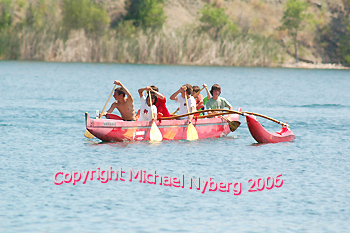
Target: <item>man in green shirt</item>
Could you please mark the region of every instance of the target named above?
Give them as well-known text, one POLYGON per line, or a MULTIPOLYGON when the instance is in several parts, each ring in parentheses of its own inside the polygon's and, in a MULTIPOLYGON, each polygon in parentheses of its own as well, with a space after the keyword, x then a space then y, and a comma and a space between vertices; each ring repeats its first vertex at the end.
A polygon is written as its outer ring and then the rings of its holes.
POLYGON ((228 110, 233 110, 233 108, 231 104, 224 98, 219 96, 221 93, 221 88, 218 84, 214 84, 212 87, 210 92, 212 96, 212 98, 210 98, 206 104, 206 109, 223 109, 226 107, 230 109, 228 110))

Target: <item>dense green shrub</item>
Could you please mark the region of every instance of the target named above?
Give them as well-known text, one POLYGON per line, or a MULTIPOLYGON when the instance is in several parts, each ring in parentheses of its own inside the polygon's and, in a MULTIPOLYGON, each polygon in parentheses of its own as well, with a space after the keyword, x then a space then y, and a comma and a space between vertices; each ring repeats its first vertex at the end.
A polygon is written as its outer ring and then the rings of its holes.
POLYGON ((350 35, 350 11, 349 13, 350 7, 350 0, 344 0, 344 6, 346 10, 345 13, 343 21, 343 32, 340 34, 339 32, 339 49, 338 49, 341 63, 347 66, 350 66, 350 39, 349 41, 350 35))
POLYGON ((125 8, 127 13, 124 19, 128 21, 132 21, 135 26, 137 27, 141 26, 145 28, 158 28, 162 27, 166 19, 163 7, 163 0, 127 0, 125 3, 125 8))
POLYGON ((63 25, 66 31, 84 29, 87 35, 94 36, 100 36, 104 34, 106 29, 109 25, 110 19, 105 9, 91 0, 63 0, 63 6, 62 10, 63 20, 63 25))
POLYGON ((10 26, 12 22, 12 17, 11 10, 12 0, 0 0, 0 31, 10 26))
POLYGON ((212 34, 214 39, 218 39, 220 33, 223 32, 224 35, 234 35, 238 30, 238 26, 237 28, 236 24, 231 21, 230 22, 229 16, 225 13, 225 9, 216 6, 215 3, 211 3, 213 4, 206 4, 199 13, 200 15, 201 13, 200 22, 202 23, 201 28, 203 32, 207 32, 210 34, 212 34))

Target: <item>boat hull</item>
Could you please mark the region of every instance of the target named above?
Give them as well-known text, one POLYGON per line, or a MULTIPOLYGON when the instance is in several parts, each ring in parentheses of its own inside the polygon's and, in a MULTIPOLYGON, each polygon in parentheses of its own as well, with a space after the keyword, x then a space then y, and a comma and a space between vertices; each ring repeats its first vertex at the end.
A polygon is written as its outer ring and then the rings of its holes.
MULTIPOLYGON (((109 142, 118 141, 150 141, 150 136, 151 122, 147 121, 127 121, 112 119, 93 119, 89 117, 86 112, 86 129, 97 138, 102 139, 100 140, 109 142)), ((192 123, 196 129, 198 134, 198 139, 215 138, 223 137, 230 133, 229 125, 223 118, 205 118, 203 119, 193 119, 192 123)), ((189 120, 163 120, 155 122, 163 137, 163 140, 187 140, 187 129, 189 124, 189 120)), ((239 115, 235 114, 231 114, 230 120, 235 121, 239 121, 239 115)))
POLYGON ((280 132, 272 133, 267 131, 254 116, 248 115, 246 115, 246 119, 249 130, 254 139, 259 143, 272 143, 285 142, 289 142, 293 141, 296 137, 292 131, 287 127, 282 127, 281 131, 280 132))

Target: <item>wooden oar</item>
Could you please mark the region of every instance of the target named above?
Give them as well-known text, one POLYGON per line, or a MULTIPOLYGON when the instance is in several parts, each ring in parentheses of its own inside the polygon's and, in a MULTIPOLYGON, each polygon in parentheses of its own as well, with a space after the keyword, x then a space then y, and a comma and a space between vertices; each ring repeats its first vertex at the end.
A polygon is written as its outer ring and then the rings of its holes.
POLYGON ((228 122, 230 130, 233 132, 239 127, 241 123, 238 121, 232 121, 225 117, 221 116, 220 117, 224 119, 228 122))
POLYGON ((201 88, 198 92, 193 95, 194 98, 196 98, 200 93, 204 88, 205 90, 205 87, 201 88))
POLYGON ((169 114, 173 115, 179 111, 179 108, 178 108, 173 112, 169 114))
POLYGON ((152 100, 150 91, 147 93, 149 94, 149 98, 151 110, 152 118, 152 124, 150 132, 150 141, 153 142, 158 142, 162 141, 162 137, 163 138, 161 133, 159 129, 155 123, 155 120, 153 116, 152 104, 152 100))
MULTIPOLYGON (((116 87, 116 84, 115 84, 112 90, 106 103, 104 107, 105 108, 103 108, 101 113, 103 113, 113 93, 116 87)), ((85 137, 90 139, 94 138, 94 134, 93 136, 87 129, 84 134, 85 137)))
MULTIPOLYGON (((190 120, 189 123, 189 124, 187 128, 187 140, 193 141, 191 140, 196 140, 198 139, 198 135, 197 131, 191 122, 190 120)), ((187 96, 185 92, 186 105, 187 107, 187 111, 189 114, 189 109, 188 105, 187 96)))

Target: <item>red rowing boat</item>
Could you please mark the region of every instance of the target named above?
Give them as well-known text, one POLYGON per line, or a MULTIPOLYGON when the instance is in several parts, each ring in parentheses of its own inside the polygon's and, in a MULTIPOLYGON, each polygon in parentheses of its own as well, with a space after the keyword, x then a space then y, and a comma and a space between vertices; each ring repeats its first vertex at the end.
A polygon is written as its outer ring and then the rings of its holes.
POLYGON ((250 115, 246 115, 246 119, 249 130, 254 139, 259 143, 272 143, 285 142, 289 142, 293 141, 296 137, 292 131, 286 126, 282 126, 282 128, 280 132, 273 133, 269 132, 264 128, 263 127, 256 118, 255 116, 250 115))
MULTIPOLYGON (((118 119, 93 119, 89 117, 88 113, 85 114, 86 122, 86 129, 93 135, 103 141, 109 141, 107 142, 116 141, 150 141, 150 136, 151 122, 145 121, 125 121, 118 119)), ((225 136, 231 132, 227 121, 221 118, 213 117, 215 118, 207 118, 199 119, 193 118, 192 123, 197 131, 198 135, 198 139, 217 138, 225 136)), ((189 124, 189 120, 161 120, 156 122, 156 124, 160 131, 163 137, 163 140, 187 140, 187 129, 189 124)), ((231 114, 229 120, 234 121, 239 121, 239 114, 231 114)))

